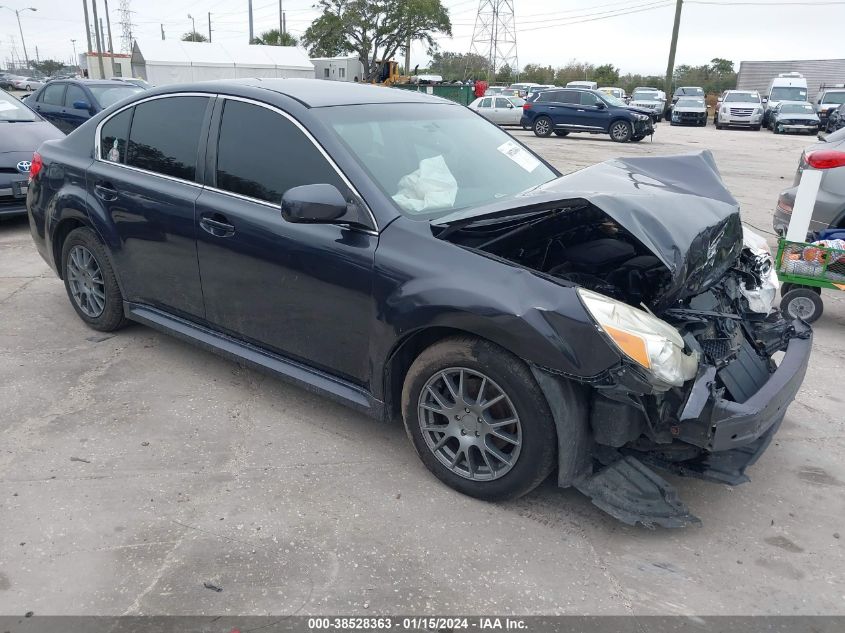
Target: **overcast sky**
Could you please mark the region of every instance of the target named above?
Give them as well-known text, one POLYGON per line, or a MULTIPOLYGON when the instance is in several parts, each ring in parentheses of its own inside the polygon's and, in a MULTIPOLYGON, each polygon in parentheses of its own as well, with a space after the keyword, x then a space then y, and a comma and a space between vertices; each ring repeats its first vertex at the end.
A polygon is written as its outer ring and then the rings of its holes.
MULTIPOLYGON (((611 63, 625 72, 662 74, 665 70, 674 12, 673 0, 515 0, 519 63, 562 65, 573 58, 598 64, 611 63)), ((845 0, 741 0, 756 7, 725 0, 685 0, 676 64, 702 64, 717 56, 735 61, 767 59, 816 59, 845 57, 841 26, 845 23, 845 0)), ((195 17, 197 31, 207 34, 208 12, 212 13, 212 39, 221 42, 247 42, 247 0, 131 0, 133 33, 137 39, 160 38, 160 26, 163 22, 166 38, 177 38, 192 28, 188 13, 195 17)), ((86 48, 82 0, 0 0, 3 5, 17 9, 32 6, 38 10, 20 13, 29 57, 48 58, 71 60, 73 38, 79 53, 86 48)), ((438 39, 442 49, 464 53, 469 50, 479 0, 444 0, 453 20, 453 36, 438 39)), ((317 14, 312 8, 313 0, 283 0, 288 30, 299 36, 317 14)), ((14 14, 0 8, 0 60, 5 62, 15 45, 18 56, 24 56, 14 14)), ((253 0, 256 33, 278 26, 278 0, 253 0)), ((119 49, 119 0, 109 0, 114 48, 119 49)), ((428 58, 422 46, 413 47, 412 64, 425 65, 428 58)), ((100 16, 104 17, 104 0, 97 0, 100 16)))

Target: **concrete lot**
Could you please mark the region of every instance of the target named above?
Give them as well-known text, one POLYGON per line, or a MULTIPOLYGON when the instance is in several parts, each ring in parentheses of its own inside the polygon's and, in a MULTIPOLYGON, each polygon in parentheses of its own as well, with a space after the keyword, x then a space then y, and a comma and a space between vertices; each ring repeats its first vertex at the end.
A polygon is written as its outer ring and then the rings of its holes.
MULTIPOLYGON (((137 325, 107 337, 86 328, 72 310, 63 287, 34 251, 25 220, 0 223, 0 614, 131 614, 494 613, 595 614, 845 614, 845 540, 845 395, 842 390, 845 296, 825 292, 826 312, 816 327, 815 352, 804 386, 773 445, 750 473, 752 482, 736 488, 683 479, 671 479, 704 527, 677 531, 629 528, 604 515, 576 492, 557 490, 550 481, 525 499, 492 505, 459 495, 435 480, 418 461, 400 425, 381 425, 334 404, 137 325), (224 587, 220 594, 202 587, 205 580, 224 587)), ((710 147, 748 222, 767 230, 778 191, 791 182, 800 150, 812 140, 759 132, 670 127, 662 122, 652 142, 619 145, 602 136, 538 139, 523 131, 513 132, 565 171, 619 155, 670 154, 710 147)))

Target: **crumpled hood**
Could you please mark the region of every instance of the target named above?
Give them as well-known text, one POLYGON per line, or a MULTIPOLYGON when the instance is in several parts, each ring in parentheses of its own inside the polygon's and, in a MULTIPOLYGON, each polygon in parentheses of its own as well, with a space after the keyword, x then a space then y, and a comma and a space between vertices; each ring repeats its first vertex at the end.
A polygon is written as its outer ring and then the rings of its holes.
POLYGON ((673 107, 673 111, 680 112, 685 112, 706 113, 707 111, 706 106, 682 106, 676 105, 673 107))
POLYGON ((724 186, 711 153, 703 152, 672 156, 613 159, 561 177, 518 196, 483 207, 458 211, 436 221, 438 225, 462 222, 481 216, 512 215, 517 208, 529 211, 576 205, 586 200, 604 212, 633 235, 668 267, 672 276, 671 285, 654 305, 655 309, 663 309, 682 299, 699 294, 723 276, 735 263, 742 249, 742 230, 738 203, 724 186))

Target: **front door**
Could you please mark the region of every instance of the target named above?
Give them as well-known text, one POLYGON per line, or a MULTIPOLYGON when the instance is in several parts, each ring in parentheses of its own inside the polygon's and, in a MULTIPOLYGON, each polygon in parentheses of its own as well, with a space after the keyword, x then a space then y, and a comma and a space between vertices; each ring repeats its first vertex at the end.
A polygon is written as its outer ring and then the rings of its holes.
POLYGON ((331 224, 294 224, 281 218, 280 202, 285 190, 302 184, 331 183, 348 196, 348 188, 311 139, 280 111, 235 99, 225 100, 221 112, 215 116, 209 141, 209 184, 197 201, 197 244, 207 321, 216 328, 362 385, 367 381, 370 325, 375 317, 372 296, 373 259, 378 237, 368 232, 331 224))
POLYGON ((604 102, 598 96, 591 92, 585 91, 580 91, 580 104, 575 110, 575 123, 584 129, 607 131, 610 118, 610 113, 604 102))
POLYGON ((196 200, 202 189, 197 171, 201 140, 208 127, 212 98, 201 96, 170 96, 140 103, 117 114, 106 121, 101 129, 98 157, 89 168, 86 180, 89 203, 102 215, 109 216, 117 234, 106 236, 120 272, 125 300, 146 304, 191 318, 204 318, 204 308, 197 259, 194 212, 196 200))
POLYGON ((68 84, 64 99, 64 107, 60 115, 67 129, 66 133, 75 129, 91 117, 91 105, 90 98, 82 87, 74 84, 68 84), (77 108, 76 105, 81 105, 84 103, 88 104, 89 108, 77 108))

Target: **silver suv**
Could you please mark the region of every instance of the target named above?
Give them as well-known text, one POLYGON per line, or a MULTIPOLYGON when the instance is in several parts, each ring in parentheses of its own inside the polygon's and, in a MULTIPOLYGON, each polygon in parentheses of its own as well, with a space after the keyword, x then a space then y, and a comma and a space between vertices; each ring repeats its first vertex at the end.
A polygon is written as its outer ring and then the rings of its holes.
POLYGON ((840 105, 845 104, 845 87, 841 86, 822 89, 819 93, 815 105, 815 109, 820 121, 819 128, 831 131, 828 125, 829 117, 840 105))
POLYGON ((762 99, 757 91, 749 91, 729 90, 724 93, 723 99, 715 116, 715 124, 717 129, 732 126, 749 127, 754 130, 760 130, 762 125, 763 113, 762 99))

